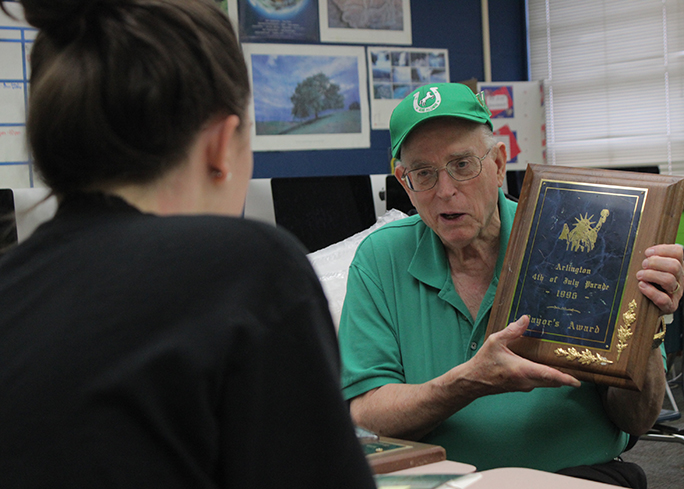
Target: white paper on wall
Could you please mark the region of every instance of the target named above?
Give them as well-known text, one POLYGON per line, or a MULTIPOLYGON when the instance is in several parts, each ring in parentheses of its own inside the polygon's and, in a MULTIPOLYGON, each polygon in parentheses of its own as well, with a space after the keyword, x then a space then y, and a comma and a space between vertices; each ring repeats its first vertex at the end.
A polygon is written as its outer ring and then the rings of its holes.
POLYGON ((543 84, 540 80, 530 82, 477 82, 478 90, 484 92, 485 101, 492 114, 491 118, 494 128, 494 133, 497 140, 506 143, 509 158, 507 166, 508 170, 524 170, 528 163, 537 164, 546 164, 545 108, 543 84))

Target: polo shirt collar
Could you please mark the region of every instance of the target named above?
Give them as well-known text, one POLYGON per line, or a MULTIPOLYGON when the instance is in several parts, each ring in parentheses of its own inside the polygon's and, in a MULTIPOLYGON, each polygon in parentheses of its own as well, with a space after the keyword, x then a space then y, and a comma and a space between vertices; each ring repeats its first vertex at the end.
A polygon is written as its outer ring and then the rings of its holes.
MULTIPOLYGON (((444 245, 434 231, 425 224, 424 229, 417 246, 408 269, 409 273, 418 280, 430 286, 441 290, 450 276, 444 245)), ((499 187, 499 210, 501 223, 500 242, 500 247, 493 284, 497 285, 512 227, 516 206, 509 204, 503 192, 499 187)))
POLYGON ((408 269, 409 273, 418 280, 430 286, 438 289, 442 289, 449 274, 449 270, 444 245, 434 231, 426 225, 424 225, 424 230, 408 269))

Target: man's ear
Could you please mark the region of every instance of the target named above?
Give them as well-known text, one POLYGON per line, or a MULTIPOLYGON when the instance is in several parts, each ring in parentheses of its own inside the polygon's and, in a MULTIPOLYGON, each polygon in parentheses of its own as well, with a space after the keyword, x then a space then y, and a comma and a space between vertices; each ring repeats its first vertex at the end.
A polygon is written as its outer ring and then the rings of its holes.
POLYGON ((222 180, 231 174, 231 158, 236 140, 236 133, 240 123, 240 117, 234 114, 218 119, 210 124, 206 134, 206 168, 211 177, 216 180, 222 180))
POLYGON ((416 203, 414 200, 414 195, 415 193, 408 188, 408 184, 406 182, 402 177, 407 169, 399 165, 395 165, 394 175, 396 179, 397 179, 404 189, 412 205, 417 209, 416 203))
POLYGON ((409 190, 406 183, 402 177, 404 175, 405 169, 405 168, 400 165, 396 165, 395 167, 394 174, 395 177, 399 182, 405 190, 409 194, 409 190))
POLYGON ((495 162, 497 166, 497 178, 498 186, 502 188, 506 173, 506 166, 508 158, 505 143, 500 142, 496 144, 497 152, 495 158, 495 162))

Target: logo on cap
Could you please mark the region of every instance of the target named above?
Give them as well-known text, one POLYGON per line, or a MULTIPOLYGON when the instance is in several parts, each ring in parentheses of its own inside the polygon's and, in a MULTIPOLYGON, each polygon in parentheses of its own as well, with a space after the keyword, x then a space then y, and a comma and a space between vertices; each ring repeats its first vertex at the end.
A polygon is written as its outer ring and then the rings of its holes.
POLYGON ((423 98, 419 101, 420 92, 415 92, 414 97, 413 106, 415 111, 419 113, 423 113, 430 112, 436 109, 441 103, 441 96, 438 90, 438 87, 431 87, 423 98))

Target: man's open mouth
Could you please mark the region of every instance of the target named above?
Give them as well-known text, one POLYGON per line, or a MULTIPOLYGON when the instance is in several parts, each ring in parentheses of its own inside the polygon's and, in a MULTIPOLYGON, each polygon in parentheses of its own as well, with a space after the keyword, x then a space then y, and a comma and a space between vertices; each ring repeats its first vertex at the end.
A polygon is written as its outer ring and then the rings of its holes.
POLYGON ((461 213, 451 213, 453 214, 447 213, 443 213, 439 215, 444 219, 451 220, 457 219, 465 214, 461 213))

